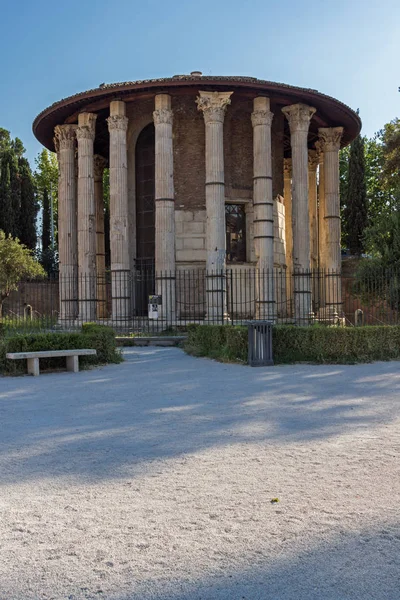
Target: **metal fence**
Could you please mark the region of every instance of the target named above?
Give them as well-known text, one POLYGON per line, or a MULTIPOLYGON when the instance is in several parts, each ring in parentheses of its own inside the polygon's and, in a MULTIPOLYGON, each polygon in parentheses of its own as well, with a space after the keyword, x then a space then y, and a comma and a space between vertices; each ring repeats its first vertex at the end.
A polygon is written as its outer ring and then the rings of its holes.
POLYGON ((400 292, 400 272, 381 272, 379 276, 359 278, 330 271, 314 270, 290 272, 284 269, 265 271, 237 266, 219 271, 208 271, 201 269, 181 269, 171 273, 157 273, 152 269, 142 269, 129 272, 111 272, 102 277, 65 277, 42 281, 24 281, 3 303, 1 326, 3 331, 72 330, 79 328, 83 322, 92 321, 112 326, 121 333, 152 333, 183 329, 191 323, 218 324, 245 324, 248 320, 263 319, 278 323, 307 325, 318 322, 329 325, 353 326, 358 324, 375 325, 399 324, 400 292))

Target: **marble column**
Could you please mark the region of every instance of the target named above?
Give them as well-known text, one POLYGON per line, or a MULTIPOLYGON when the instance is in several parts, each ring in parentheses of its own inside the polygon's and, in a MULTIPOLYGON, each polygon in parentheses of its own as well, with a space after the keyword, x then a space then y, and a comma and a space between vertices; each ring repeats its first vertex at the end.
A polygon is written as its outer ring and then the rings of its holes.
POLYGON ((291 191, 292 169, 292 162, 290 158, 286 158, 284 161, 284 194, 285 216, 285 228, 286 250, 286 266, 289 273, 291 274, 293 266, 293 246, 292 223, 292 200, 291 191))
POLYGON ((325 268, 325 258, 324 254, 325 242, 325 230, 324 226, 325 208, 325 196, 324 159, 324 154, 322 148, 322 143, 319 139, 315 144, 317 150, 318 162, 318 189, 317 187, 318 195, 318 268, 321 270, 325 268))
POLYGON ((97 285, 97 318, 107 318, 107 300, 106 279, 105 256, 105 236, 104 213, 103 178, 104 169, 107 165, 107 161, 101 155, 94 155, 94 189, 96 216, 96 263, 97 285))
POLYGON ((110 173, 110 242, 111 264, 112 296, 112 317, 114 321, 126 321, 130 316, 130 272, 128 222, 128 191, 127 168, 127 137, 128 119, 126 115, 124 102, 116 100, 110 103, 110 116, 107 120, 108 124, 110 143, 109 169, 110 173))
POLYGON ((206 188, 207 236, 206 286, 207 302, 207 318, 213 322, 223 322, 226 314, 226 236, 225 213, 225 191, 223 141, 223 126, 226 108, 230 103, 230 97, 233 92, 216 92, 200 91, 196 101, 199 110, 203 112, 205 124, 205 141, 206 149, 205 154, 206 188))
POLYGON ((315 307, 319 307, 319 285, 318 262, 318 199, 317 186, 318 152, 315 150, 309 150, 308 155, 308 167, 309 189, 309 216, 310 238, 310 262, 312 273, 312 298, 315 307))
POLYGON ((309 216, 310 238, 310 261, 312 269, 317 269, 318 265, 318 217, 317 194, 317 178, 318 158, 318 154, 316 150, 308 150, 308 169, 309 191, 309 216))
POLYGON ((318 160, 318 185, 317 189, 318 195, 318 267, 319 289, 319 302, 318 302, 320 310, 325 307, 325 249, 326 245, 325 224, 325 219, 324 219, 326 210, 325 203, 325 194, 324 163, 324 154, 321 148, 322 144, 320 140, 315 142, 315 146, 317 150, 318 160))
POLYGON ((78 267, 77 244, 77 206, 75 168, 76 133, 77 125, 68 124, 56 126, 54 140, 58 158, 59 170, 58 193, 58 229, 59 275, 60 320, 64 322, 76 319, 78 312, 78 267))
POLYGON ((78 143, 78 279, 79 301, 79 318, 82 322, 93 321, 96 317, 96 215, 94 195, 94 161, 93 148, 95 133, 96 114, 91 113, 80 113, 78 117, 77 139, 78 143))
POLYGON ((326 313, 329 317, 336 318, 340 312, 342 303, 341 292, 341 232, 340 201, 339 156, 340 144, 343 131, 343 127, 334 127, 332 128, 319 128, 319 137, 323 153, 325 209, 324 214, 324 228, 325 246, 324 250, 325 282, 325 297, 326 313))
POLYGON ((295 314, 296 324, 307 325, 313 317, 312 312, 310 257, 310 239, 308 195, 308 134, 310 121, 317 109, 303 104, 296 104, 282 108, 282 110, 288 120, 291 134, 292 162, 292 207, 293 241, 294 296, 295 314))
POLYGON ((167 94, 156 94, 155 99, 155 109, 153 113, 153 117, 155 128, 155 257, 156 279, 156 292, 162 296, 162 303, 160 309, 161 317, 169 325, 175 320, 176 312, 175 267, 175 213, 173 167, 173 139, 172 135, 173 115, 171 108, 171 96, 167 94))
POLYGON ((251 117, 253 129, 253 194, 254 216, 254 236, 257 259, 256 284, 256 318, 274 321, 276 316, 276 310, 274 288, 274 229, 273 206, 272 176, 271 126, 274 114, 270 111, 270 99, 265 97, 256 97, 253 102, 253 111, 251 117))

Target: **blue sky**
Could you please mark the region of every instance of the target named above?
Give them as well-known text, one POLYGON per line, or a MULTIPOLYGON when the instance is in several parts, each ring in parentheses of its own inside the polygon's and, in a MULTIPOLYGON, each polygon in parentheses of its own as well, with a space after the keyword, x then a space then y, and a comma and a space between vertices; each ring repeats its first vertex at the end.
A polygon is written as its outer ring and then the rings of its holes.
POLYGON ((214 75, 245 75, 312 88, 333 96, 354 108, 359 108, 365 135, 371 135, 388 121, 400 115, 400 0, 321 0, 317 2, 288 0, 283 1, 261 0, 203 0, 199 2, 179 0, 113 0, 51 2, 47 0, 23 0, 19 2, 7 2, 7 10, 3 8, 0 41, 0 125, 22 139, 32 162, 41 147, 31 132, 32 121, 39 112, 55 101, 80 91, 96 87, 101 83, 169 76, 197 70, 214 75))

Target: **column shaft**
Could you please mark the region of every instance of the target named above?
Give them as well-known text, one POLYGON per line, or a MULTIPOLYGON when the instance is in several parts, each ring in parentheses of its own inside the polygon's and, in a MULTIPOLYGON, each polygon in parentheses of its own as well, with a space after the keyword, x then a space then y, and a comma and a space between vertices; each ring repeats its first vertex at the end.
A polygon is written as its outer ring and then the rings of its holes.
POLYGON ((293 267, 293 250, 292 205, 291 185, 292 175, 291 159, 289 158, 284 159, 284 193, 285 215, 285 227, 286 249, 286 263, 287 269, 291 274, 293 267))
POLYGON ((55 144, 57 151, 59 167, 58 198, 58 235, 59 257, 59 282, 60 304, 60 318, 63 322, 76 319, 78 312, 78 268, 77 245, 77 208, 75 166, 75 155, 76 125, 62 125, 55 128, 55 144))
POLYGON ((79 317, 81 321, 93 321, 96 317, 96 223, 94 193, 94 170, 93 147, 95 132, 96 115, 91 113, 80 113, 78 119, 77 137, 78 141, 78 255, 79 317))
POLYGON ((271 127, 273 114, 270 110, 270 99, 263 97, 258 97, 254 99, 252 118, 253 132, 253 167, 254 171, 253 186, 254 219, 255 231, 254 237, 256 246, 257 262, 256 285, 256 318, 274 320, 276 315, 274 287, 274 229, 272 183, 271 127))
POLYGON ((130 274, 129 251, 128 218, 128 193, 127 170, 127 134, 128 120, 125 114, 125 103, 120 101, 111 101, 110 106, 110 117, 107 119, 110 139, 110 156, 109 160, 110 178, 110 240, 111 262, 112 292, 112 316, 115 321, 126 321, 130 315, 130 274))
POLYGON ((206 186, 207 238, 206 290, 207 296, 207 318, 213 322, 223 322, 226 311, 226 276, 225 272, 226 260, 225 192, 223 144, 223 126, 226 107, 230 102, 231 92, 199 92, 199 96, 196 101, 199 109, 203 112, 205 123, 205 130, 206 154, 205 158, 206 168, 206 186))
POLYGON ((325 255, 326 279, 325 293, 326 311, 331 315, 335 315, 340 312, 342 303, 341 292, 341 229, 339 183, 339 158, 340 142, 343 132, 342 126, 332 128, 319 128, 319 134, 324 156, 324 175, 325 209, 324 219, 325 225, 325 238, 326 242, 325 255))
POLYGON ((96 263, 97 285, 97 318, 107 318, 107 300, 106 279, 105 256, 105 237, 104 214, 103 179, 103 173, 106 166, 107 162, 101 155, 94 155, 94 190, 96 213, 96 263))
POLYGON ((168 323, 174 321, 176 314, 175 309, 176 302, 175 293, 175 214, 173 168, 173 140, 172 136, 173 114, 171 108, 171 97, 167 94, 157 94, 155 98, 155 109, 153 116, 155 127, 155 229, 156 233, 155 246, 156 290, 162 297, 161 316, 168 323))
POLYGON ((293 242, 294 293, 295 317, 297 324, 307 325, 312 317, 310 258, 310 239, 308 193, 308 133, 310 120, 315 112, 314 108, 301 104, 296 104, 282 109, 289 122, 291 137, 292 159, 292 206, 293 242))
POLYGON ((319 166, 318 177, 318 244, 319 266, 320 271, 326 267, 326 250, 325 252, 326 244, 325 219, 326 210, 325 195, 324 157, 321 141, 317 141, 316 145, 318 153, 319 166))
POLYGON ((316 150, 309 150, 308 155, 308 167, 309 189, 309 217, 310 239, 310 263, 312 269, 316 269, 318 265, 318 222, 317 215, 318 217, 317 200, 317 178, 318 156, 316 150))

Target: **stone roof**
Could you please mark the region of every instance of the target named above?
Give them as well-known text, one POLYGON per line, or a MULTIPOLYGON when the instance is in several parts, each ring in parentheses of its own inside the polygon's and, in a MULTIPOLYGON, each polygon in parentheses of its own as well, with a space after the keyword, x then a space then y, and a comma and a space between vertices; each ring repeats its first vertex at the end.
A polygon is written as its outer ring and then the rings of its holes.
MULTIPOLYGON (((55 102, 38 114, 33 123, 33 132, 40 142, 48 136, 37 130, 45 128, 43 121, 52 114, 70 106, 69 112, 74 113, 77 105, 82 105, 101 98, 110 97, 118 91, 122 95, 130 91, 161 87, 184 87, 197 84, 206 86, 220 85, 225 86, 229 84, 249 89, 253 87, 258 90, 263 88, 269 92, 288 92, 291 96, 298 95, 311 96, 344 112, 352 122, 351 140, 355 137, 361 128, 361 121, 359 117, 350 107, 336 99, 311 88, 306 88, 245 76, 222 76, 200 75, 190 74, 192 75, 177 75, 170 77, 111 83, 103 83, 98 87, 77 93, 55 102)), ((51 126, 55 125, 52 118, 51 126)), ((44 144, 49 146, 48 142, 44 144)))

